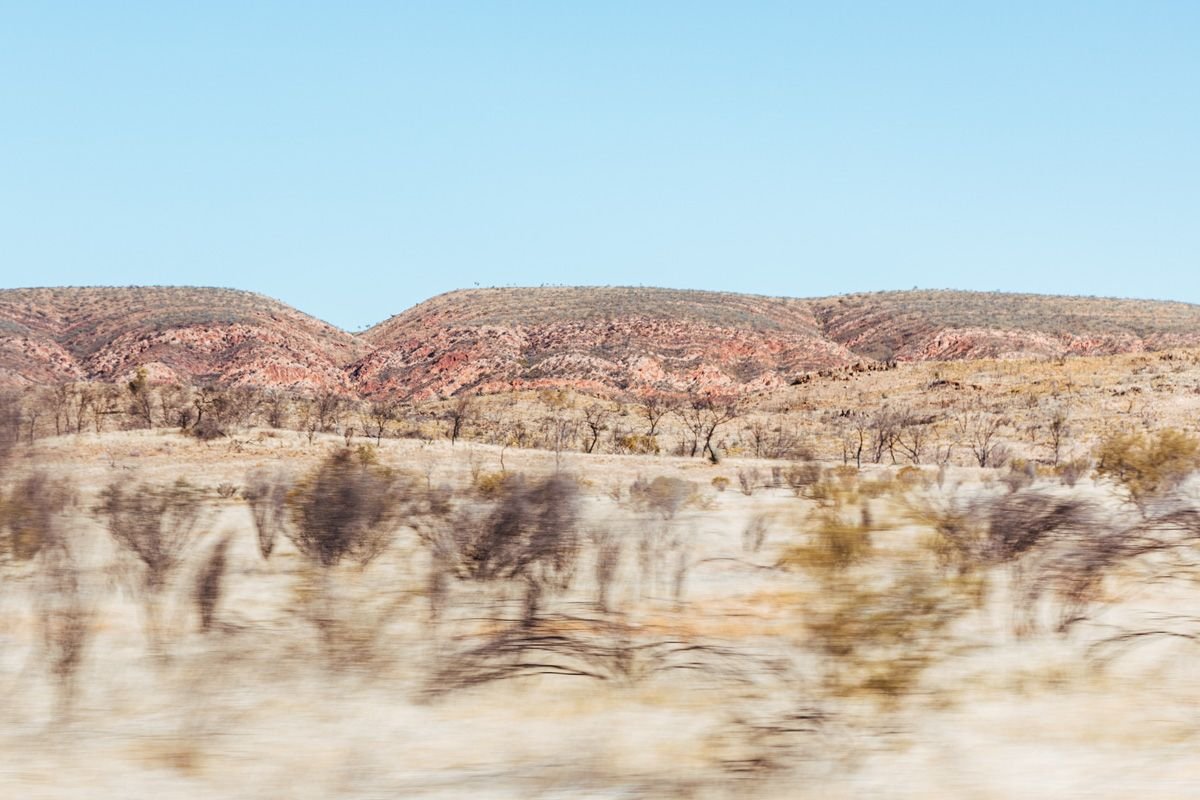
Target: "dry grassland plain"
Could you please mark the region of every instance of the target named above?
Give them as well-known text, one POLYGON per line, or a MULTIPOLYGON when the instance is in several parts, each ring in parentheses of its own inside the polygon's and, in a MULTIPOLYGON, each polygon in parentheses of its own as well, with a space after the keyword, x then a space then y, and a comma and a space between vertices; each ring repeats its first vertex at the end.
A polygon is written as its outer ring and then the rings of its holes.
MULTIPOLYGON (((166 428, 48 436, 14 445, 4 470, 4 540, 0 602, 0 796, 28 798, 756 797, 771 798, 1188 798, 1200 794, 1200 672, 1195 667, 1200 634, 1200 491, 1187 453, 1155 482, 1097 469, 1097 445, 1118 430, 1195 432, 1200 382, 1191 355, 1141 354, 1069 361, 913 365, 874 374, 839 373, 759 399, 718 435, 719 463, 700 458, 521 448, 495 438, 478 419, 546 413, 536 395, 487 400, 473 429, 452 445, 441 427, 423 438, 380 439, 248 427, 207 443, 166 428), (947 410, 923 460, 846 457, 853 426, 831 424, 829 410, 875 411, 886 405, 947 410), (1005 466, 980 468, 953 420, 971 408, 1007 410, 1005 466), (753 458, 753 421, 792 427, 808 449, 804 461, 753 458), (1072 431, 1059 460, 1089 460, 1077 476, 1054 470, 1038 419, 1065 405, 1072 431), (937 444, 957 441, 953 456, 937 464, 937 444)), ((684 430, 668 419, 663 443, 684 430)))

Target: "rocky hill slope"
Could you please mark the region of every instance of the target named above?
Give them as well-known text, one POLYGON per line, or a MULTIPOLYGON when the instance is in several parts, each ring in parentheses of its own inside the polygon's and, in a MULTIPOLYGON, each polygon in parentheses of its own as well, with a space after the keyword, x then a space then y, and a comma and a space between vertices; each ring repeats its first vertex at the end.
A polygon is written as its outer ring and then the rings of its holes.
POLYGON ((0 385, 41 384, 74 380, 122 380, 144 367, 153 380, 336 390, 368 396, 434 396, 543 387, 569 387, 590 393, 611 394, 662 388, 730 392, 768 390, 793 382, 807 372, 890 362, 1099 355, 1200 346, 1200 306, 1171 302, 944 291, 883 292, 816 299, 776 298, 726 293, 614 287, 495 288, 458 291, 432 298, 355 337, 265 296, 225 289, 135 287, 0 290, 0 385))
POLYGON ((951 291, 886 292, 813 299, 774 298, 736 294, 658 289, 590 288, 481 289, 454 292, 431 299, 363 333, 375 351, 355 366, 355 381, 366 394, 414 391, 420 394, 449 394, 465 389, 488 391, 543 386, 569 385, 591 391, 635 391, 656 387, 726 391, 769 389, 792 381, 807 371, 889 362, 1101 355, 1200 345, 1200 306, 1171 302, 951 291))
POLYGON ((0 383, 21 384, 79 380, 122 381, 144 367, 151 380, 165 382, 213 382, 298 388, 341 387, 351 390, 344 366, 365 354, 365 345, 354 336, 265 296, 227 289, 180 287, 74 287, 0 290, 0 383))
POLYGON ((811 305, 801 300, 721 293, 608 287, 594 288, 485 289, 454 292, 431 299, 363 333, 363 337, 375 350, 355 367, 355 380, 367 394, 388 393, 406 388, 421 394, 450 394, 466 388, 490 391, 567 385, 593 392, 633 391, 662 386, 680 390, 695 386, 720 391, 771 389, 806 371, 842 365, 860 358, 843 346, 824 337, 811 305))

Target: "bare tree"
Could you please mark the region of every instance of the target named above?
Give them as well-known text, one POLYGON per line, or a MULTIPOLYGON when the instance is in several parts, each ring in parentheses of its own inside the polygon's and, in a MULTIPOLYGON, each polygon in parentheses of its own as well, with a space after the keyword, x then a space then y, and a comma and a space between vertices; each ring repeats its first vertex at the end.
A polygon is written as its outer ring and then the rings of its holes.
POLYGON ((1064 408, 1058 407, 1053 409, 1049 418, 1044 422, 1043 427, 1046 437, 1046 445, 1050 452, 1053 466, 1058 466, 1061 458, 1063 446, 1072 433, 1068 414, 1064 408))
POLYGON ((371 402, 363 419, 364 430, 371 431, 376 440, 376 446, 381 445, 381 440, 389 424, 395 421, 399 415, 399 404, 394 400, 377 400, 371 402))
POLYGON ((718 429, 723 425, 738 418, 742 414, 739 400, 735 397, 710 394, 692 396, 688 404, 679 409, 678 413, 690 434, 689 456, 706 455, 714 464, 719 458, 713 445, 713 440, 718 429))
POLYGON ((450 424, 449 437, 453 445, 461 435, 465 425, 467 425, 474 415, 474 404, 470 396, 465 394, 459 396, 446 412, 446 418, 450 424))
POLYGON ((135 377, 126 384, 126 388, 129 394, 129 415, 144 428, 153 428, 153 393, 148 382, 147 372, 144 367, 139 367, 136 372, 135 377))
POLYGON ((45 389, 35 388, 25 392, 25 402, 20 404, 23 411, 23 422, 26 440, 29 445, 33 445, 37 432, 37 424, 49 404, 48 393, 45 389))
POLYGON ((909 410, 901 413, 897 425, 897 431, 895 439, 895 448, 914 465, 920 465, 923 461, 936 418, 932 415, 922 414, 909 410))
POLYGON ((885 406, 876 410, 869 418, 869 425, 872 462, 881 463, 885 454, 889 455, 893 464, 896 463, 895 450, 898 440, 901 421, 901 414, 885 406))
POLYGON ((159 387, 158 396, 160 408, 160 415, 165 425, 178 427, 182 430, 187 430, 194 420, 196 412, 192 404, 190 389, 180 385, 172 384, 159 387))
POLYGON ((585 453, 591 454, 604 431, 607 430, 609 420, 612 414, 610 409, 598 403, 591 403, 584 407, 584 424, 589 431, 584 446, 585 453))
POLYGON ((86 426, 88 415, 92 412, 93 406, 97 400, 95 387, 88 384, 83 384, 78 386, 74 396, 75 404, 74 424, 76 434, 82 434, 86 426))
POLYGON ((867 415, 860 412, 847 411, 837 416, 836 425, 841 443, 843 464, 849 464, 852 458, 857 468, 861 468, 870 430, 870 419, 867 415))
POLYGON ((653 391, 644 396, 639 407, 641 414, 647 423, 646 436, 652 438, 656 436, 659 425, 663 418, 676 410, 677 402, 665 392, 653 391))
POLYGON ((270 427, 276 429, 284 427, 287 421, 290 403, 286 394, 278 390, 269 390, 263 394, 262 403, 265 413, 265 420, 270 427))
POLYGON ((340 415, 346 403, 346 398, 339 392, 333 389, 323 389, 313 399, 313 409, 317 430, 327 433, 336 430, 340 420, 340 415))
POLYGON ((772 419, 754 418, 744 427, 743 432, 748 436, 756 458, 787 459, 796 457, 802 453, 803 449, 800 438, 793 429, 788 429, 786 417, 783 413, 779 413, 772 419))
POLYGON ((105 421, 114 416, 126 413, 121 407, 120 390, 115 386, 102 384, 94 387, 90 408, 94 429, 97 434, 103 431, 105 421))
POLYGON ((1008 420, 1002 416, 986 412, 967 412, 960 415, 955 422, 955 431, 960 441, 968 447, 980 467, 1000 466, 1003 461, 1002 454, 1005 448, 999 437, 1000 433, 1008 424, 1008 420))

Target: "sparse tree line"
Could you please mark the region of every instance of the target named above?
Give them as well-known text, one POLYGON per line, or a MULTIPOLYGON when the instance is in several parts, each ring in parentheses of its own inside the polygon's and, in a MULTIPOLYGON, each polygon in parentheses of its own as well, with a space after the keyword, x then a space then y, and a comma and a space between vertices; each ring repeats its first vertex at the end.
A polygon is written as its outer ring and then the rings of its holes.
POLYGON ((306 392, 240 387, 153 385, 141 371, 125 385, 78 383, 13 391, 0 395, 0 406, 13 418, 9 438, 29 444, 42 437, 141 429, 174 429, 206 441, 238 438, 254 428, 296 432, 312 443, 319 434, 379 443, 388 438, 466 440, 506 447, 543 449, 559 453, 665 455, 704 458, 714 462, 725 456, 783 460, 840 460, 843 464, 956 465, 1002 468, 1011 463, 1032 463, 1043 469, 1082 474, 1090 465, 1087 459, 1093 442, 1072 417, 1069 402, 1057 401, 1017 409, 965 401, 960 405, 879 401, 847 408, 801 409, 747 398, 707 393, 650 392, 621 399, 594 398, 561 390, 545 390, 520 397, 515 405, 472 394, 420 401, 383 398, 362 400, 334 390, 306 392))

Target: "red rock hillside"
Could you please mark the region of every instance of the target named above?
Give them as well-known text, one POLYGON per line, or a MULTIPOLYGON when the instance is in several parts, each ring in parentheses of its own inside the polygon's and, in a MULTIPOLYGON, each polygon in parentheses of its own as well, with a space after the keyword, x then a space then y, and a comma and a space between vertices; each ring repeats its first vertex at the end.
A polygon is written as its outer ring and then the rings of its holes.
POLYGON ((344 367, 364 354, 362 342, 349 334, 265 296, 227 289, 180 287, 73 287, 2 290, 0 294, 0 383, 11 385, 50 383, 67 380, 124 380, 143 367, 153 381, 172 382, 210 381, 227 385, 252 385, 296 388, 341 387, 352 392, 344 367))
POLYGON ((354 368, 355 381, 367 395, 412 391, 419 396, 449 395, 464 390, 489 392, 523 388, 568 386, 592 393, 634 392, 659 387, 740 391, 772 388, 805 371, 843 364, 857 358, 844 347, 824 338, 808 304, 800 300, 707 292, 608 287, 598 288, 479 289, 454 292, 431 299, 363 333, 375 350, 354 368))
POLYGON ((776 387, 807 371, 871 362, 1046 357, 1080 354, 1096 355, 1183 346, 1200 346, 1200 306, 1168 302, 945 291, 887 292, 808 300, 665 289, 552 287, 467 290, 435 297, 373 328, 362 335, 375 350, 354 367, 354 381, 366 395, 415 392, 418 396, 447 395, 465 390, 490 392, 516 388, 567 386, 593 392, 637 391, 655 387, 739 392, 776 387))
POLYGON ((1200 345, 1200 306, 1171 302, 944 291, 883 292, 818 299, 773 298, 739 294, 642 288, 596 287, 499 288, 458 291, 432 298, 355 337, 262 295, 224 289, 147 287, 0 290, 0 386, 43 384, 75 380, 123 380, 145 367, 151 379, 304 389, 329 388, 362 395, 431 397, 543 387, 568 387, 595 394, 637 393, 659 388, 741 393, 776 388, 812 371, 878 362, 1099 355, 1200 345))

